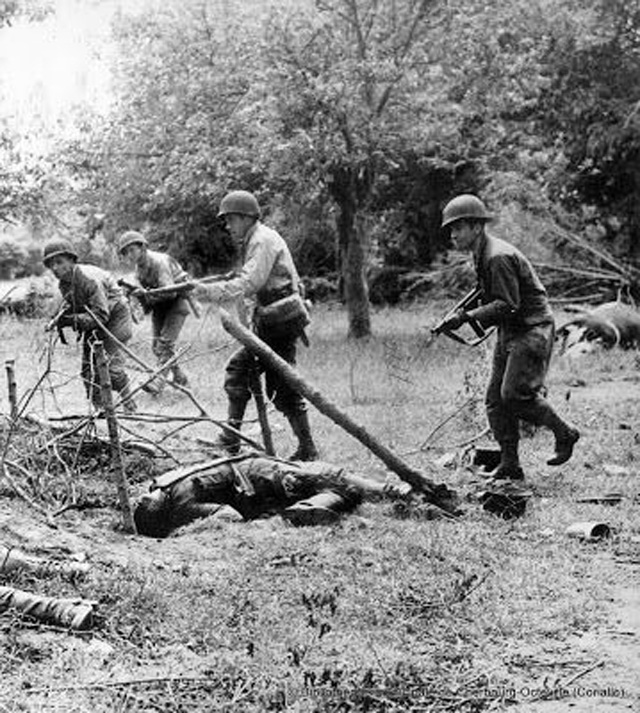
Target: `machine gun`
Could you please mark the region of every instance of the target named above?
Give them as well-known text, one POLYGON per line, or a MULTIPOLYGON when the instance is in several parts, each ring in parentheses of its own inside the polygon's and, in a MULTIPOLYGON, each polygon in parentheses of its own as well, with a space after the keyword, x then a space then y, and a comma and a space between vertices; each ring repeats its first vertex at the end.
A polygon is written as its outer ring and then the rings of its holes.
POLYGON ((469 292, 455 305, 450 309, 440 321, 431 330, 432 335, 438 335, 442 334, 459 343, 469 346, 477 346, 487 339, 493 332, 495 328, 485 330, 481 324, 475 319, 468 319, 468 323, 477 337, 473 339, 468 339, 458 334, 452 330, 447 330, 445 326, 448 320, 454 316, 460 310, 469 310, 479 305, 482 294, 482 288, 477 286, 469 292))

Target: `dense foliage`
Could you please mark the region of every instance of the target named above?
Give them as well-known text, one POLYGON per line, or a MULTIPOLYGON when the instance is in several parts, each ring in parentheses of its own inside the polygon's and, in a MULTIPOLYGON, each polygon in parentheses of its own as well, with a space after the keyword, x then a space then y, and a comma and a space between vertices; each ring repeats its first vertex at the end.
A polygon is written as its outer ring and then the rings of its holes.
MULTIPOLYGON (((640 0, 519 0, 506 4, 496 0, 401 0, 389 4, 375 0, 320 0, 256 2, 193 0, 182 2, 151 2, 136 13, 121 9, 112 26, 118 50, 114 71, 115 101, 110 115, 78 114, 78 139, 60 148, 55 171, 70 180, 69 203, 79 205, 93 223, 84 230, 96 234, 95 215, 104 216, 97 229, 109 242, 125 227, 143 228, 157 243, 171 248, 197 274, 227 267, 234 253, 216 214, 218 201, 229 188, 244 187, 258 194, 269 220, 291 243, 304 274, 340 274, 350 315, 350 332, 358 337, 370 331, 368 281, 384 267, 397 272, 427 268, 448 244, 439 227, 440 207, 451 195, 464 190, 481 191, 494 207, 529 214, 599 241, 622 260, 638 259, 640 227, 638 153, 640 145, 640 0)), ((30 205, 26 191, 5 186, 5 217, 30 205)), ((27 170, 18 170, 17 179, 36 187, 27 170)), ((537 225, 533 241, 548 232, 537 225)))

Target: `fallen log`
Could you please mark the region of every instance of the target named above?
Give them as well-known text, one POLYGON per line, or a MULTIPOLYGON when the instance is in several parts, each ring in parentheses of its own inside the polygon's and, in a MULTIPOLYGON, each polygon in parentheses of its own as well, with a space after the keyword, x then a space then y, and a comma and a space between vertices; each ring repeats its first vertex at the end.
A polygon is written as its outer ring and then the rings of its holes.
POLYGON ((224 328, 262 361, 281 375, 289 385, 295 389, 322 413, 359 441, 383 462, 387 467, 424 496, 425 500, 440 507, 450 514, 457 514, 457 498, 456 493, 443 484, 436 484, 420 472, 410 466, 337 406, 321 394, 317 388, 308 382, 290 365, 261 340, 224 309, 220 309, 222 323, 224 328))

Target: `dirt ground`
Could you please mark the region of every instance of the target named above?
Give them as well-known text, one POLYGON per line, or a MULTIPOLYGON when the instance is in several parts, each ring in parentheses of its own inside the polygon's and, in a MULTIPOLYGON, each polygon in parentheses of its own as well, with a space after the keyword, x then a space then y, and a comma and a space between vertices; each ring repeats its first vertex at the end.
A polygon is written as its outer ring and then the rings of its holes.
MULTIPOLYGON (((626 533, 613 552, 594 557, 594 565, 611 592, 608 607, 608 620, 604 626, 564 642, 564 648, 589 661, 597 661, 596 665, 591 664, 583 669, 578 678, 570 677, 558 687, 555 699, 520 704, 517 709, 525 713, 590 713, 594 711, 640 711, 640 535, 626 533), (604 696, 594 695, 599 690, 604 696)), ((633 418, 633 428, 638 429, 640 394, 640 377, 634 375, 613 379, 609 378, 583 385, 579 384, 571 393, 576 406, 599 411, 616 410, 626 403, 633 418)), ((606 505, 601 513, 606 517, 606 505)))
MULTIPOLYGON (((584 515, 613 523, 613 537, 606 546, 587 542, 581 544, 593 574, 600 580, 608 598, 604 619, 585 631, 562 639, 551 636, 544 644, 534 646, 509 644, 523 665, 527 680, 545 683, 540 691, 531 684, 514 683, 514 689, 488 693, 492 700, 485 705, 486 710, 518 709, 527 713, 554 713, 604 711, 640 711, 640 526, 637 522, 638 487, 634 481, 640 450, 638 407, 640 400, 640 374, 636 368, 630 370, 628 357, 621 368, 610 360, 584 367, 580 365, 556 365, 554 373, 554 393, 562 394, 571 416, 577 418, 583 433, 571 481, 564 484, 561 518, 572 514, 576 495, 626 487, 622 505, 594 505, 575 510, 578 520, 584 515), (562 666, 567 664, 569 672, 564 676, 562 666)), ((53 529, 20 498, 0 497, 0 543, 45 556, 75 558, 105 569, 145 568, 163 572, 179 573, 205 569, 212 576, 231 574, 230 560, 210 553, 211 539, 218 532, 215 527, 196 524, 177 537, 161 541, 124 535, 118 528, 119 517, 112 507, 69 512, 57 518, 58 527, 53 529)), ((226 537, 238 541, 237 552, 252 553, 252 542, 270 540, 280 547, 295 546, 280 517, 249 523, 231 524, 226 537)), ((68 646, 78 648, 84 679, 98 678, 110 652, 100 638, 68 637, 68 646)), ((15 634, 30 651, 60 645, 65 632, 32 626, 15 634)), ((536 484, 535 508, 542 512, 556 492, 563 476, 543 470, 532 474, 536 484)), ((21 710, 53 712, 56 708, 25 707, 0 696, 0 713, 21 710)), ((367 532, 368 517, 379 505, 367 505, 363 516, 352 516, 348 527, 367 532)), ((538 440, 525 447, 527 469, 539 461, 538 440)), ((198 661, 182 648, 175 656, 184 657, 183 668, 197 670, 198 661)), ((515 536, 529 537, 545 521, 534 513, 531 528, 515 536)), ((136 670, 136 676, 155 675, 162 667, 160 663, 136 670)), ((329 460, 349 461, 350 451, 344 457, 339 441, 329 460)), ((363 414, 377 405, 363 400, 358 407, 363 414)), ((309 539, 304 557, 312 557, 316 542, 309 539)), ((127 676, 126 668, 108 671, 110 676, 127 676)), ((564 532, 557 528, 549 537, 564 539, 564 532)), ((322 533, 302 533, 307 538, 329 536, 322 533)), ((145 487, 142 481, 133 486, 134 495, 145 487)), ((282 439, 282 425, 276 421, 276 436, 282 439)), ((372 567, 379 566, 371 554, 372 567)), ((320 371, 323 364, 310 366, 320 371)))

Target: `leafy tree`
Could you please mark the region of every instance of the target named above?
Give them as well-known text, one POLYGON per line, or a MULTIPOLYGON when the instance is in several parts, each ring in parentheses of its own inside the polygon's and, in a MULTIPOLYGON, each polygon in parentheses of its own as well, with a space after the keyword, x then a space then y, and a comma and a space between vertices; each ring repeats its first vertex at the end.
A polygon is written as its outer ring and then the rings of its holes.
POLYGON ((12 279, 15 275, 16 271, 24 266, 28 258, 28 251, 17 241, 9 237, 0 237, 0 278, 5 280, 12 279))
MULTIPOLYGON (((16 131, 6 114, 0 114, 0 221, 9 222, 22 218, 41 217, 44 210, 43 201, 43 192, 46 173, 44 163, 40 156, 27 155, 20 147, 16 131)), ((50 2, 35 0, 0 0, 0 31, 20 19, 32 22, 43 20, 52 10, 50 2)), ((0 78, 0 101, 2 98, 2 83, 0 78)))
POLYGON ((595 229, 590 232, 608 240, 621 255, 636 259, 640 258, 640 206, 637 199, 640 189, 640 2, 636 0, 594 0, 592 7, 597 12, 591 32, 586 35, 566 34, 556 45, 554 55, 548 59, 553 70, 552 79, 541 101, 538 126, 541 133, 562 137, 562 151, 566 161, 565 171, 555 179, 553 186, 556 197, 577 212, 595 229))
POLYGON ((232 246, 216 216, 220 199, 227 188, 241 186, 260 192, 262 180, 246 147, 262 144, 259 123, 253 123, 252 92, 256 61, 254 28, 259 16, 249 17, 251 7, 235 13, 202 1, 185 6, 177 2, 156 7, 137 16, 121 15, 114 26, 120 54, 115 73, 117 99, 114 112, 97 130, 88 122, 84 141, 78 142, 69 156, 71 166, 86 188, 86 197, 94 196, 94 209, 105 212, 107 231, 111 236, 128 227, 148 227, 153 239, 171 247, 197 271, 225 266, 231 258, 232 246))
MULTIPOLYGON (((434 65, 436 44, 428 45, 427 40, 438 18, 436 0, 426 0, 382 3, 377 0, 317 0, 313 6, 274 20, 268 50, 278 146, 287 161, 298 165, 297 179, 301 182, 322 182, 337 207, 337 227, 340 262, 349 317, 349 335, 356 337, 367 336, 371 330, 366 271, 370 248, 368 217, 373 211, 377 187, 409 146, 423 145, 443 130, 436 120, 440 112, 438 101, 442 97, 437 81, 430 81, 429 72, 434 65)), ((277 162, 278 174, 287 175, 277 162)))

